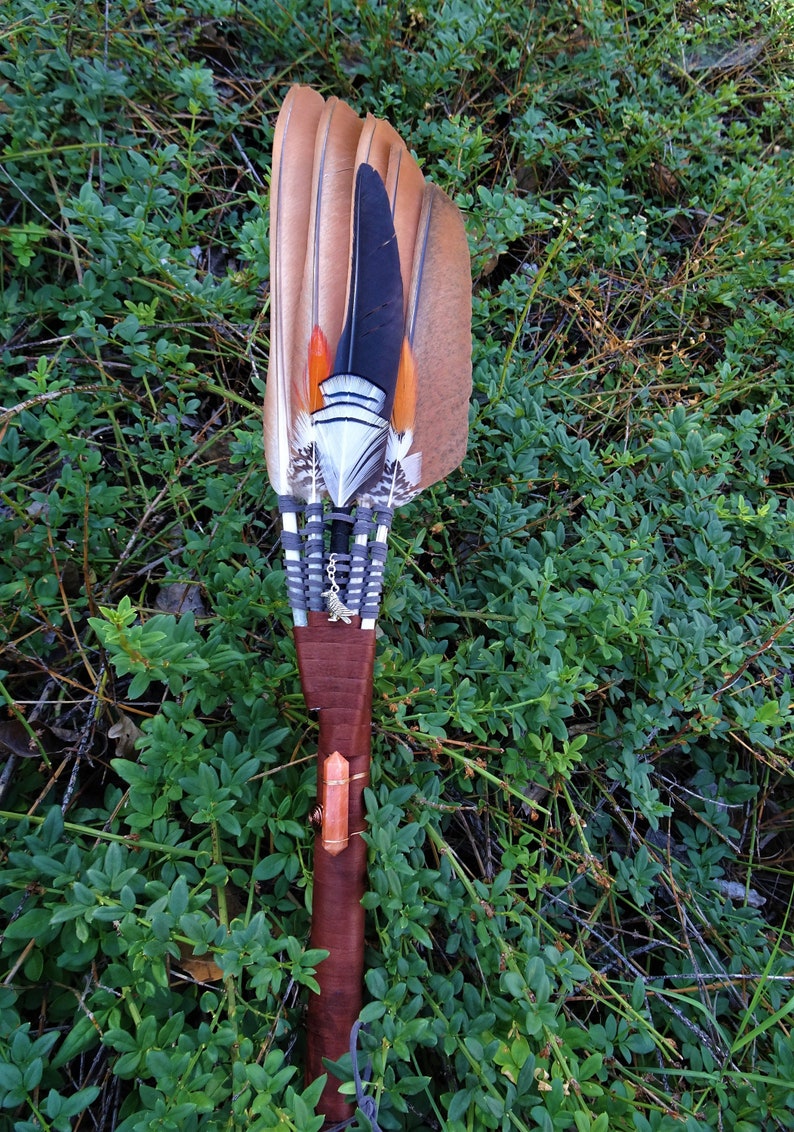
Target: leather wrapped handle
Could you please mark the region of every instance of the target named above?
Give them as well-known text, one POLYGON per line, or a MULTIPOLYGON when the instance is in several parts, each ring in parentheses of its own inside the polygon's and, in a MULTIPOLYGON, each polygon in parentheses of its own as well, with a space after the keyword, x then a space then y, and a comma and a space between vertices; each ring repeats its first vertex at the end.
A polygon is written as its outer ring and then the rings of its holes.
MULTIPOLYGON (((315 841, 311 947, 329 950, 329 955, 316 969, 321 994, 311 994, 308 1004, 306 1078, 308 1084, 324 1073, 323 1058, 338 1060, 348 1051, 351 1031, 363 1005, 364 911, 361 903, 366 887, 366 846, 360 834, 365 827, 363 792, 369 781, 372 689, 375 642, 375 630, 361 630, 359 617, 353 617, 350 624, 329 621, 326 613, 309 613, 309 626, 294 629, 302 686, 307 709, 319 711, 318 784, 326 757, 337 751, 349 762, 349 840, 346 848, 333 855, 324 849, 320 832, 315 841)), ((321 1096, 319 1109, 332 1124, 352 1117, 351 1102, 338 1092, 337 1084, 330 1076, 321 1096)))

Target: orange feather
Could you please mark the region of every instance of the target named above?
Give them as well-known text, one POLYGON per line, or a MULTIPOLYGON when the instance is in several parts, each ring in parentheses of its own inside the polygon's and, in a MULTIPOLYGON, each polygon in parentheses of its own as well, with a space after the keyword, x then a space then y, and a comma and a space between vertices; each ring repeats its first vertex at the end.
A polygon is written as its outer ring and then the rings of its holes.
POLYGON ((325 335, 319 326, 315 326, 312 330, 309 347, 308 374, 308 387, 307 408, 309 412, 315 412, 323 406, 323 397, 318 385, 331 374, 332 360, 327 340, 325 335))
POLYGON ((417 378, 416 367, 412 351, 408 340, 404 338, 401 352, 394 403, 392 409, 391 424, 396 433, 404 433, 414 428, 416 409, 416 394, 417 378))

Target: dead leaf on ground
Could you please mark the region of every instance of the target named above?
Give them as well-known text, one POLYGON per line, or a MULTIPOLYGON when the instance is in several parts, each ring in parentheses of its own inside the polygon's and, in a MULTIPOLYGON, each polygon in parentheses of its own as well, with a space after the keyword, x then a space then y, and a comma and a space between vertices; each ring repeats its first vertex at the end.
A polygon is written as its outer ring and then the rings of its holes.
POLYGON ((122 712, 118 712, 118 720, 108 729, 107 736, 116 741, 116 754, 122 757, 127 757, 135 753, 135 743, 141 734, 140 730, 132 719, 122 712))
POLYGON ((204 617, 208 614, 202 598, 200 587, 198 583, 187 583, 176 582, 163 586, 160 590, 155 601, 156 608, 162 612, 177 614, 191 611, 198 617, 204 617))
POLYGON ((30 725, 30 730, 18 719, 0 721, 0 746, 19 757, 26 758, 41 758, 43 752, 48 758, 63 752, 64 742, 47 725, 39 723, 30 725))
POLYGON ((177 964, 183 971, 198 983, 213 983, 221 981, 224 977, 223 972, 210 956, 195 956, 188 945, 180 943, 180 958, 177 964))
POLYGON ((676 199, 680 196, 681 186, 678 177, 670 168, 661 162, 653 161, 649 169, 649 181, 653 190, 663 197, 669 199, 676 199))

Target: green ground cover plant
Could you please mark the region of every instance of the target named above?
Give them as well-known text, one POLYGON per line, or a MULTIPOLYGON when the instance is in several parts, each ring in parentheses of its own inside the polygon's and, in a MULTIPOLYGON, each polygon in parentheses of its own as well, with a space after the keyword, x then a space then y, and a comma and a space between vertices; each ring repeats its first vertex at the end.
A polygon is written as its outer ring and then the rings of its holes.
POLYGON ((0 36, 0 754, 0 1127, 17 1132, 318 1129, 317 1088, 302 1081, 302 1019, 321 955, 308 949, 315 724, 302 705, 279 550, 276 506, 263 467, 260 411, 268 351, 268 171, 274 116, 289 82, 306 81, 392 120, 465 214, 474 268, 474 382, 469 453, 460 471, 399 514, 391 547, 376 667, 364 1050, 382 1129, 696 1132, 794 1128, 794 966, 792 950, 792 667, 794 663, 794 258, 794 12, 789 4, 485 0, 176 2, 7 0, 0 36))

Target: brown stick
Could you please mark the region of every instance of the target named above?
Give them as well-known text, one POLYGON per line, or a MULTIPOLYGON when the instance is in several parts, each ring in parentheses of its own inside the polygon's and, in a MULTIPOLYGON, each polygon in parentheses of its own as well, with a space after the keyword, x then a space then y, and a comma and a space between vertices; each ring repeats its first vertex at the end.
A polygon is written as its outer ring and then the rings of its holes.
MULTIPOLYGON (((294 629, 303 693, 309 710, 319 710, 318 783, 326 757, 337 751, 349 762, 349 839, 347 847, 334 855, 324 850, 319 832, 315 844, 311 947, 329 950, 329 957, 319 964, 317 974, 321 994, 311 996, 308 1007, 306 1076, 307 1084, 325 1072, 323 1057, 337 1061, 348 1050, 351 1030, 361 1010, 363 990, 364 910, 361 903, 366 887, 366 846, 360 834, 365 827, 363 792, 369 781, 372 685, 375 644, 375 630, 361 630, 358 616, 349 623, 328 621, 328 614, 309 613, 309 626, 294 629)), ((338 1092, 337 1083, 330 1078, 322 1093, 319 1109, 331 1123, 340 1122, 353 1115, 349 1100, 338 1092)))

